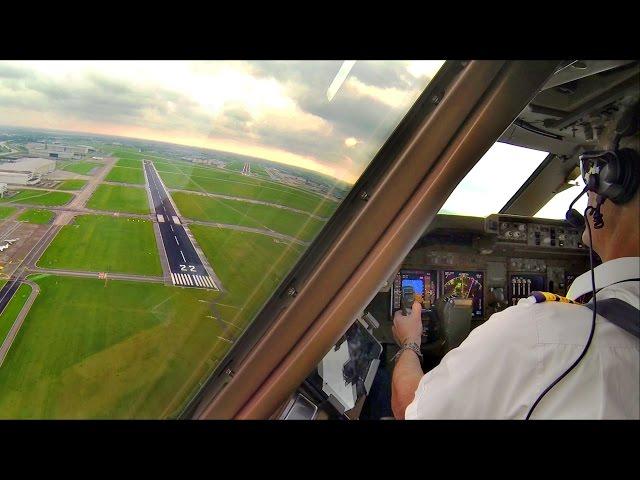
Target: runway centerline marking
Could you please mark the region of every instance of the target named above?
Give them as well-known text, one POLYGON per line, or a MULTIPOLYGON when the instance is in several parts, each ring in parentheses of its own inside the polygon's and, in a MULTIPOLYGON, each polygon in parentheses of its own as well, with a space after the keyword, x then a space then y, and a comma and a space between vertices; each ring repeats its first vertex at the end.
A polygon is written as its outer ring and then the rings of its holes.
POLYGON ((183 259, 183 261, 187 262, 186 261, 186 259, 182 250, 180 250, 180 253, 183 259))

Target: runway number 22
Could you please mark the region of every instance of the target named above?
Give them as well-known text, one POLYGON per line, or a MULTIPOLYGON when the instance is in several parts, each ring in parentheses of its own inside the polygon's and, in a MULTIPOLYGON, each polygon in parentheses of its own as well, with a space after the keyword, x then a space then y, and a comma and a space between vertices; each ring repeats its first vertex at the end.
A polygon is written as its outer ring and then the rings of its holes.
POLYGON ((195 266, 189 265, 189 266, 180 264, 180 267, 181 271, 185 271, 196 272, 196 270, 195 266))

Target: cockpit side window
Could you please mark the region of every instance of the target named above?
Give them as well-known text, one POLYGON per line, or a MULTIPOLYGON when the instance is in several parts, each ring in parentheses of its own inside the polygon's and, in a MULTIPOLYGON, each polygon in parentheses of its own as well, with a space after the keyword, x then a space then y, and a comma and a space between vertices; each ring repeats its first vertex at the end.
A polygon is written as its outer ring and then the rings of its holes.
POLYGON ((444 214, 484 217, 493 213, 497 213, 500 209, 529 177, 548 155, 547 152, 520 147, 500 142, 496 142, 471 170, 446 201, 439 213, 444 214))

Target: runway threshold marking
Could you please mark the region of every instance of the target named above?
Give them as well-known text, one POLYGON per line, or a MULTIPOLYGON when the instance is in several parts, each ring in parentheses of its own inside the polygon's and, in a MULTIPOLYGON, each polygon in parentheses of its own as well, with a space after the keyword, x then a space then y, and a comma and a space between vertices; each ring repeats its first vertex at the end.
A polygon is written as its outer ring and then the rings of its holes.
POLYGON ((187 286, 194 286, 204 288, 217 289, 214 282, 209 276, 203 275, 194 275, 179 273, 173 273, 172 271, 171 276, 172 282, 174 285, 187 286))

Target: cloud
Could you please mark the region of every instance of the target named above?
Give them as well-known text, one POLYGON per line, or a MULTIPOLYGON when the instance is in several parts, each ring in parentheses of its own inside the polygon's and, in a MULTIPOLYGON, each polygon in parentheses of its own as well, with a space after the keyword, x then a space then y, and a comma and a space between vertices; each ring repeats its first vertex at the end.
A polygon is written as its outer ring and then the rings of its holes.
POLYGON ((366 84, 361 81, 355 76, 353 76, 345 83, 345 89, 349 90, 357 96, 361 96, 370 97, 370 99, 383 103, 393 108, 403 106, 407 103, 408 97, 411 97, 413 92, 393 87, 387 87, 385 88, 366 84))
POLYGON ((366 166, 429 80, 424 72, 429 68, 408 62, 356 62, 349 76, 332 101, 327 100, 326 91, 342 65, 341 61, 178 62, 174 61, 146 62, 81 62, 30 61, 26 62, 0 62, 0 123, 125 135, 172 142, 191 142, 200 146, 231 145, 239 154, 241 150, 271 154, 270 160, 292 162, 299 160, 302 166, 324 172, 337 172, 342 178, 355 179, 366 166), (344 140, 357 139, 356 145, 344 140))

